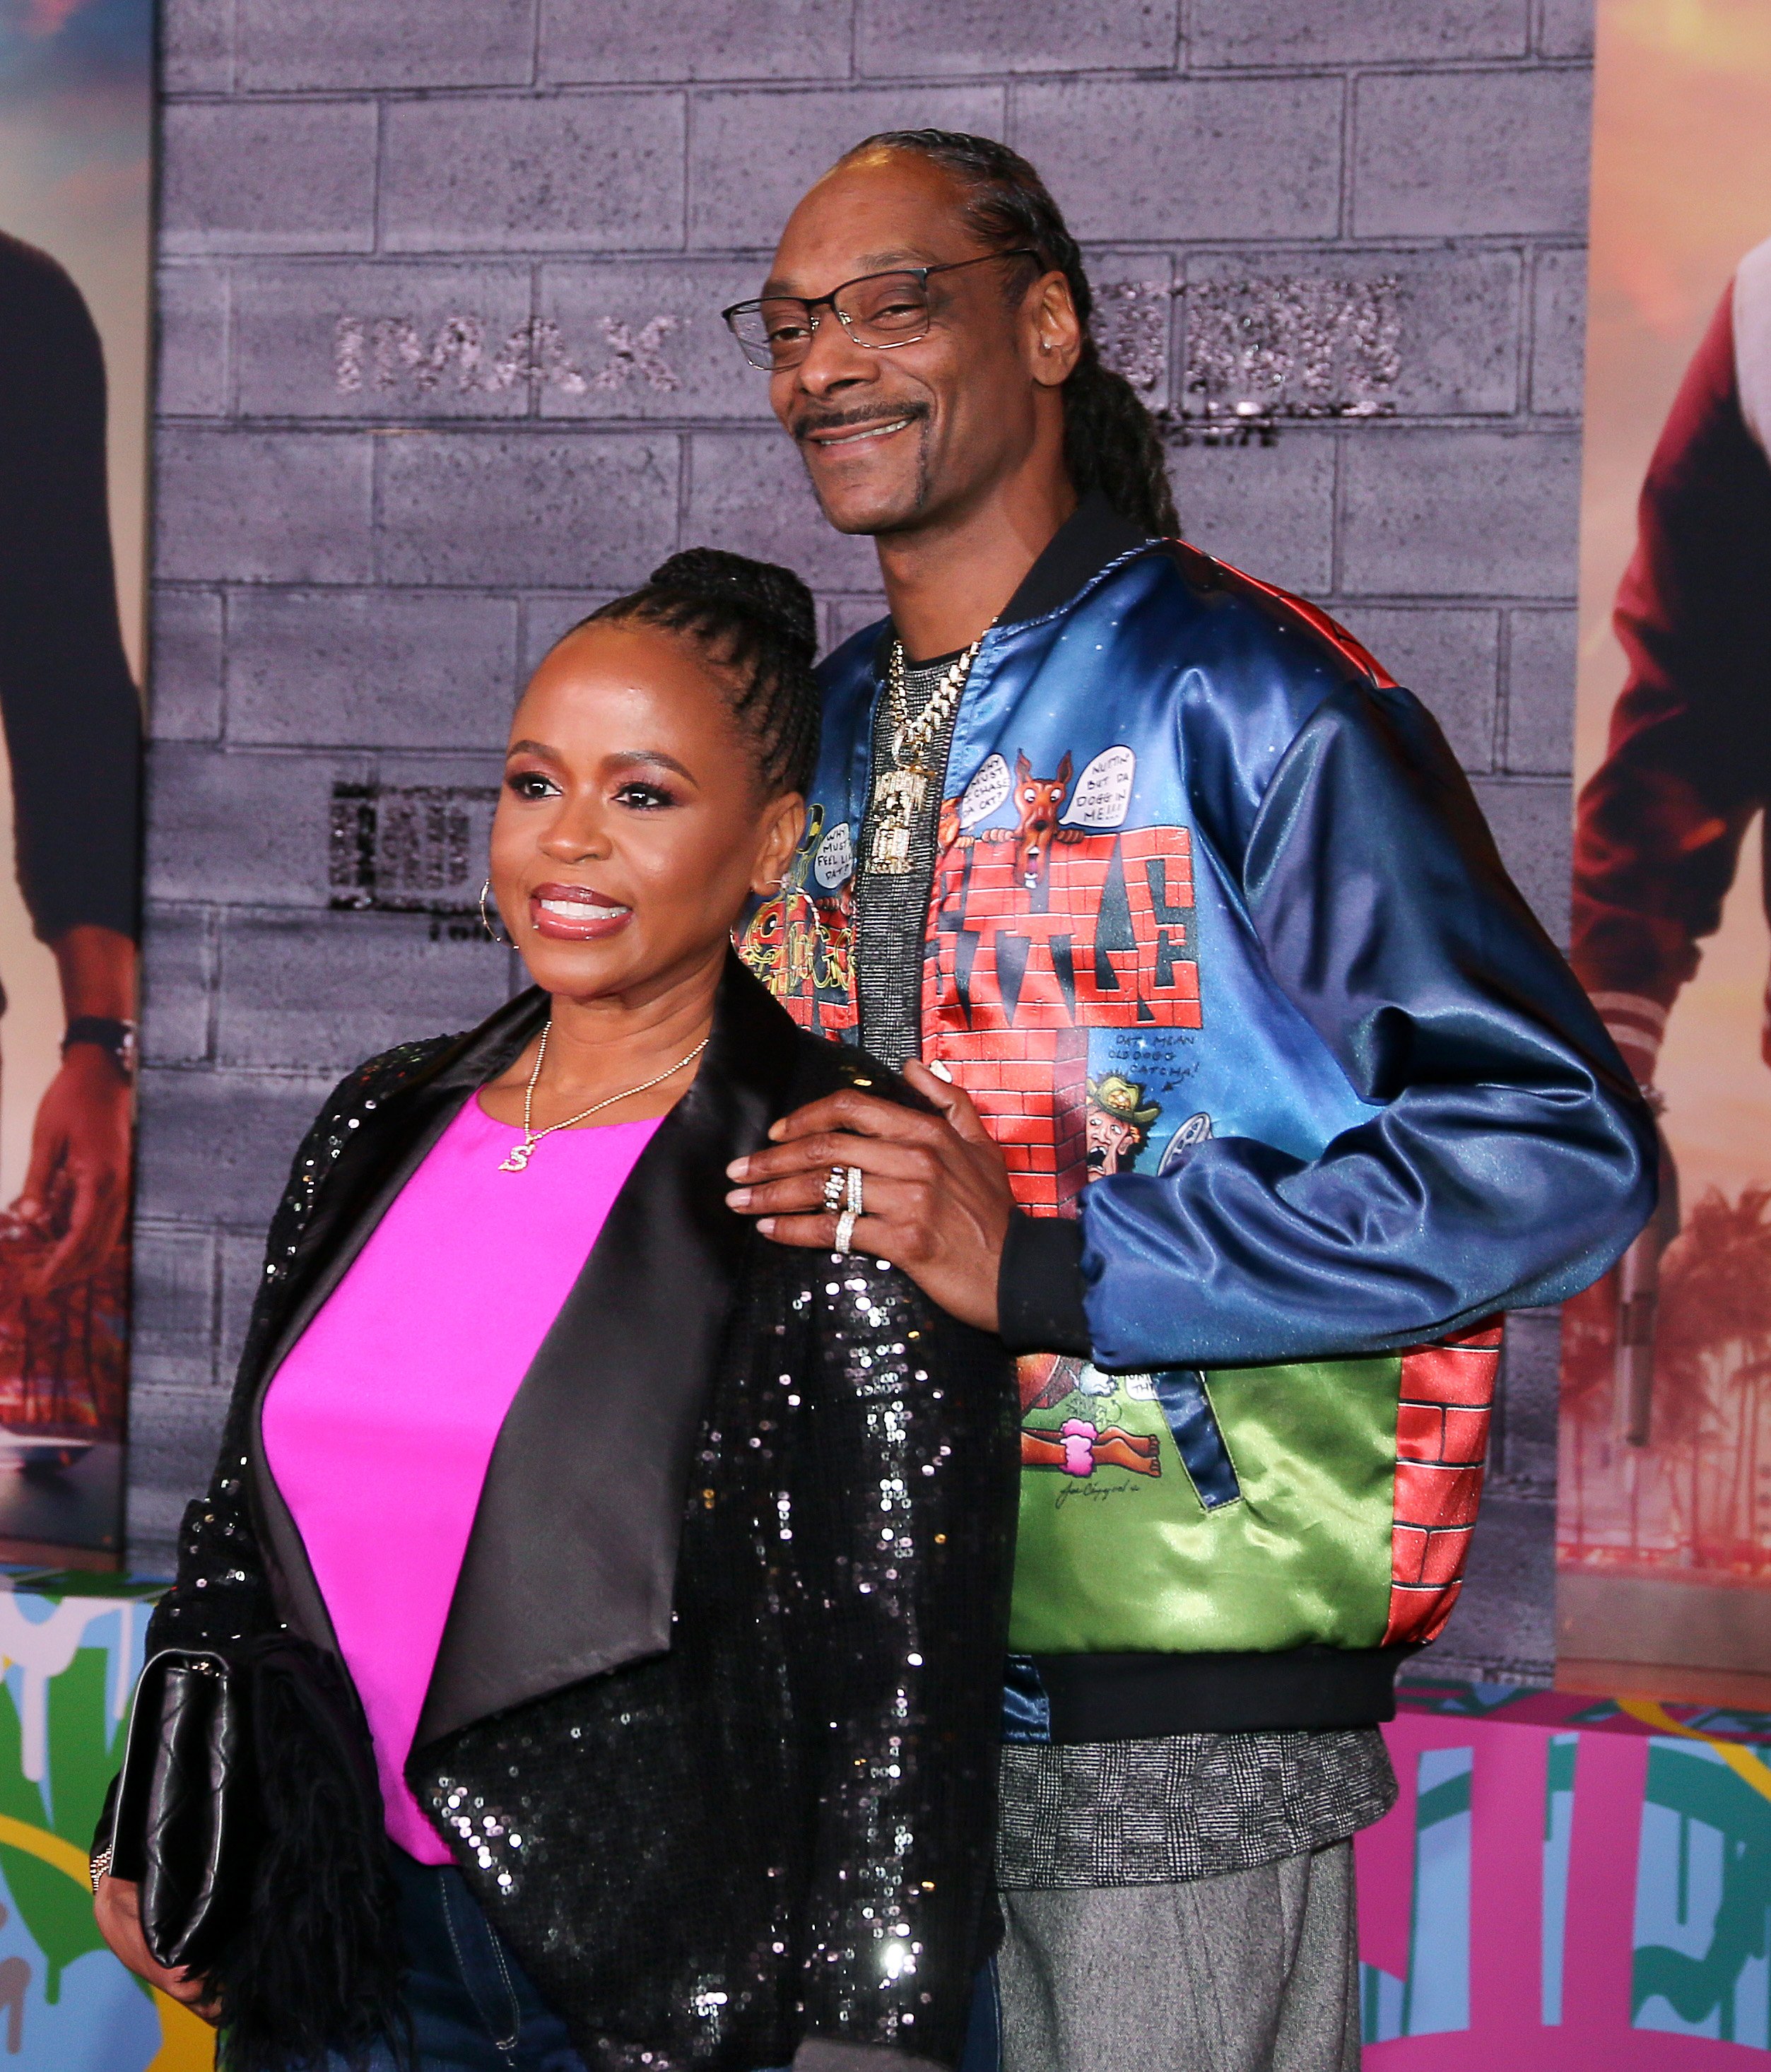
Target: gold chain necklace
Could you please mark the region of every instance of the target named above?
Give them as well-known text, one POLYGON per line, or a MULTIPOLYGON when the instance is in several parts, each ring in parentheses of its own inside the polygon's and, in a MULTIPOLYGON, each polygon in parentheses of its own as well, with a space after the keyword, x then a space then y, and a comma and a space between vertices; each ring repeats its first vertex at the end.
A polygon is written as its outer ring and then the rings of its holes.
POLYGON ((676 1063, 657 1076, 592 1104, 577 1114, 536 1132, 532 1127, 532 1098, 542 1067, 552 1025, 550 1017, 543 1030, 535 1063, 525 1091, 523 1126, 526 1141, 513 1148, 497 1170, 520 1173, 525 1170, 539 1142, 546 1137, 583 1121, 600 1111, 633 1096, 655 1087, 694 1060, 706 1047, 710 1038, 705 1038, 676 1063))
POLYGON ((894 641, 888 668, 888 689, 894 729, 891 767, 881 770, 875 783, 872 802, 873 828, 867 866, 871 874, 901 876, 910 873, 911 823, 926 800, 931 774, 921 760, 922 754, 936 738, 959 700, 981 644, 981 634, 951 664, 914 722, 908 716, 905 654, 902 642, 894 641))

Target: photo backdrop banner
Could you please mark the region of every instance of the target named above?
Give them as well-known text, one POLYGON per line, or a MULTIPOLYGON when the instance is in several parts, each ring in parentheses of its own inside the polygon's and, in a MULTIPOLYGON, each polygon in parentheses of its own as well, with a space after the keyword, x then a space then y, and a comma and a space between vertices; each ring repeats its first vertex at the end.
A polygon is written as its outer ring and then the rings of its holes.
POLYGON ((152 0, 0 0, 0 710, 4 718, 0 846, 12 864, 0 877, 0 1558, 86 1558, 114 1564, 121 1543, 129 1256, 126 1227, 132 1141, 147 366, 152 0))
POLYGON ((1752 0, 1600 0, 1598 23, 1581 568, 1572 950, 1576 968, 1634 1071, 1662 1107, 1662 1211, 1617 1272, 1567 1309, 1563 1338, 1559 1530, 1559 1648, 1563 1684, 1763 1703, 1771 1687, 1771 1046, 1765 1019, 1768 942, 1763 821, 1771 769, 1771 14, 1752 0))

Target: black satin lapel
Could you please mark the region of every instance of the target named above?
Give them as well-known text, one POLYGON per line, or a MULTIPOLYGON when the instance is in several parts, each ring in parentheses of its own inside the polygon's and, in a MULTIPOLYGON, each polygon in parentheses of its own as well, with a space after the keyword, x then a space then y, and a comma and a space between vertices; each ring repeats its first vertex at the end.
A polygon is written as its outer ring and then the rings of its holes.
POLYGON ((532 990, 516 997, 449 1050, 428 1070, 382 1100, 374 1114, 359 1116, 359 1128, 321 1186, 290 1268, 284 1311, 254 1380, 246 1426, 249 1483, 260 1539, 269 1555, 280 1611, 298 1631, 318 1645, 336 1651, 335 1635, 299 1532, 269 1470, 263 1438, 262 1412, 269 1388, 282 1362, 336 1287, 407 1182, 475 1089, 505 1068, 540 1025, 547 1007, 544 997, 532 990))
POLYGON ((692 1457, 751 1227, 724 1206, 728 1161, 760 1146, 787 1098, 797 1036, 790 1019, 733 958, 721 989, 709 1046, 692 1087, 660 1126, 612 1207, 598 1241, 521 1384, 495 1444, 413 1747, 531 1697, 668 1646, 677 1552, 692 1457))

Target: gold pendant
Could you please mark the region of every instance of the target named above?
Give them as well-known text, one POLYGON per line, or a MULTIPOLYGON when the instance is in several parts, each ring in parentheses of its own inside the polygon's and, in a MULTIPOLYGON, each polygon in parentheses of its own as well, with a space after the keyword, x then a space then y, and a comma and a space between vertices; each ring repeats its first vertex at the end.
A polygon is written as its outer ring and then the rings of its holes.
POLYGON ((868 867, 871 873, 885 875, 907 874, 910 868, 910 821, 927 796, 927 779, 925 773, 914 766, 897 767, 881 775, 876 785, 873 802, 874 826, 868 867))
POLYGON ((880 826, 876 830, 869 858, 869 872, 877 875, 908 875, 910 867, 909 831, 903 828, 880 826))
POLYGON ((532 1139, 513 1148, 506 1159, 501 1161, 498 1170, 501 1171, 519 1173, 525 1170, 539 1140, 532 1139))

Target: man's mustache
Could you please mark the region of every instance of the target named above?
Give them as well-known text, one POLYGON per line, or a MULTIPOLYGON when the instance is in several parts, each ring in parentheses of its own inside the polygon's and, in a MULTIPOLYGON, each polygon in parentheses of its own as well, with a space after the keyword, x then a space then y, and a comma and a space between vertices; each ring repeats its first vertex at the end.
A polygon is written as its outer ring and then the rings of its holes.
POLYGON ((894 407, 872 406, 842 411, 803 410, 795 417, 790 426, 791 436, 801 442, 813 434, 829 430, 857 429, 865 426, 925 418, 931 413, 927 402, 909 401, 894 407))

